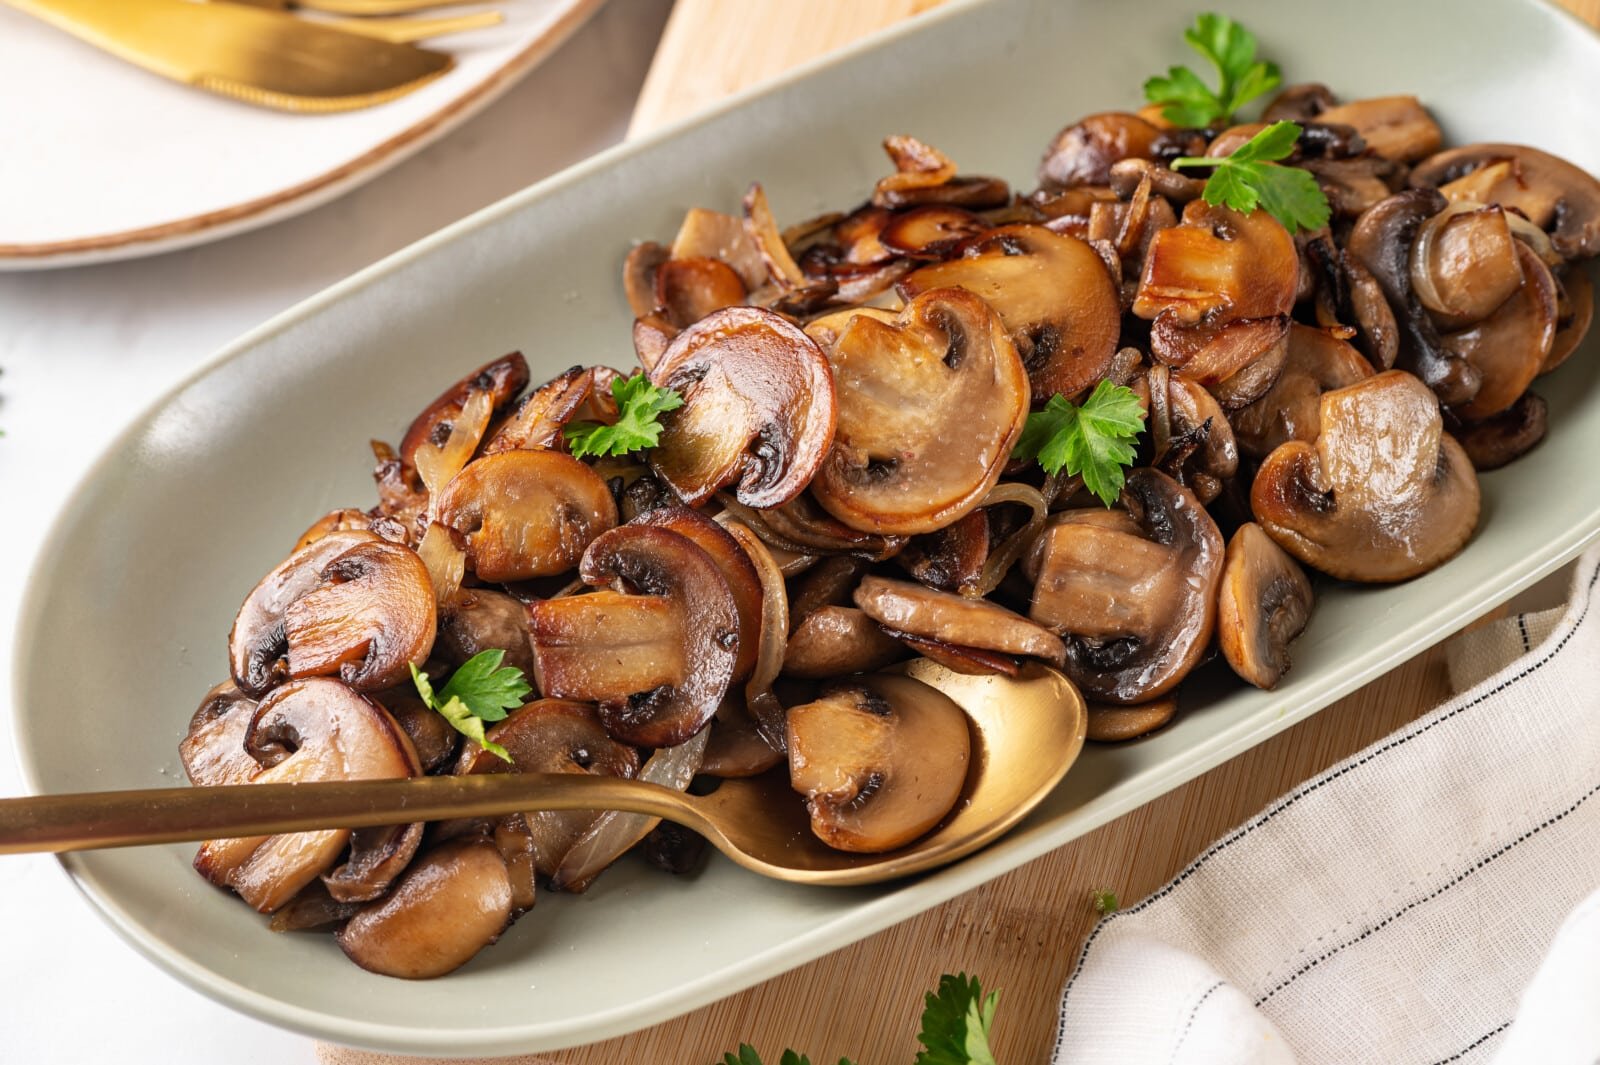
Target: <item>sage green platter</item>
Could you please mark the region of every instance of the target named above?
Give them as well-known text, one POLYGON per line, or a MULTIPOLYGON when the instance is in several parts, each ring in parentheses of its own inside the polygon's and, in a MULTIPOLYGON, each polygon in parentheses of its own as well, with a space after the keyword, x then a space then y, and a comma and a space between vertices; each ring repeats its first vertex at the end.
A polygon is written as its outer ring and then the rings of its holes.
MULTIPOLYGON (((579 361, 630 362, 630 317, 620 289, 621 260, 633 240, 669 238, 689 205, 734 209, 749 180, 764 182, 784 223, 861 200, 887 163, 878 145, 886 134, 910 132, 945 149, 969 172, 997 173, 1026 189, 1043 146, 1059 128, 1092 111, 1136 106, 1143 78, 1176 62, 1197 62, 1181 42, 1195 5, 1174 0, 996 0, 953 4, 685 124, 606 153, 469 218, 349 279, 244 336, 140 419, 89 472, 56 525, 25 597, 14 663, 17 744, 32 788, 52 792, 171 785, 183 778, 174 748, 200 695, 226 674, 225 637, 241 599, 310 521, 336 505, 371 505, 369 437, 395 438, 422 405, 463 372, 511 349, 522 349, 540 379, 579 361)), ((501 941, 449 978, 414 984, 368 974, 349 963, 327 935, 273 935, 259 916, 192 873, 188 845, 75 855, 64 862, 89 900, 140 952, 207 995, 277 1024, 348 1044, 416 1053, 503 1054, 580 1044, 639 1028, 732 993, 944 901, 1071 840, 1282 730, 1440 639, 1573 556, 1600 531, 1600 401, 1594 340, 1559 372, 1535 386, 1550 400, 1551 438, 1522 462, 1485 477, 1482 527, 1462 555, 1439 570, 1396 588, 1327 590, 1280 689, 1268 693, 1219 684, 1190 698, 1175 724, 1140 743, 1090 750, 1046 804, 1001 842, 935 875, 873 889, 827 890, 767 882, 717 858, 701 876, 679 880, 624 861, 583 897, 545 897, 501 941)), ((1433 5, 1351 0, 1337 6, 1230 0, 1225 9, 1251 27, 1290 80, 1326 80, 1344 97, 1419 93, 1455 142, 1508 139, 1538 145, 1600 172, 1600 40, 1560 11, 1525 0, 1456 0, 1444 18, 1433 5)))

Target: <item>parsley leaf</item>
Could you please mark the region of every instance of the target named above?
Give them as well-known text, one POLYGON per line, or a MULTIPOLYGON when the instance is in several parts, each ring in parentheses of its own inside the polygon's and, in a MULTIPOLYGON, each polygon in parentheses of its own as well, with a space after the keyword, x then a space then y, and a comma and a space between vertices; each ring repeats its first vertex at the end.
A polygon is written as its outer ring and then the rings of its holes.
POLYGON ((1184 35, 1189 45, 1215 67, 1220 77, 1219 89, 1213 91, 1187 66, 1170 67, 1166 77, 1152 77, 1145 82, 1144 90, 1148 102, 1165 105, 1162 116, 1180 127, 1207 128, 1226 121, 1247 102, 1271 91, 1281 83, 1281 73, 1275 63, 1255 60, 1257 41, 1253 34, 1226 16, 1204 12, 1184 35))
POLYGON ((1026 460, 1036 459, 1047 472, 1082 476, 1086 487, 1109 507, 1114 504, 1124 481, 1123 467, 1134 461, 1134 442, 1141 431, 1144 413, 1133 390, 1103 379, 1080 407, 1058 394, 1051 398, 1043 410, 1030 414, 1012 456, 1026 460))
POLYGON ((1169 164, 1173 170, 1198 167, 1214 167, 1202 193, 1206 202, 1247 213, 1259 208, 1268 212, 1294 234, 1298 229, 1317 230, 1327 225, 1331 207, 1313 175, 1306 170, 1276 163, 1289 155, 1303 129, 1293 122, 1277 122, 1268 126, 1226 157, 1182 157, 1169 164))
POLYGON ((978 980, 962 974, 942 976, 937 991, 926 994, 921 1033, 917 1037, 924 1048, 915 1059, 915 1065, 997 1065, 988 1041, 999 994, 994 992, 985 997, 978 980))
POLYGON ((580 422, 567 427, 564 433, 574 457, 610 455, 620 456, 657 445, 661 428, 657 415, 683 406, 683 397, 671 389, 654 385, 640 372, 630 377, 613 380, 612 393, 617 402, 620 415, 615 425, 580 422))
POLYGON ((1116 893, 1108 889, 1093 891, 1092 902, 1095 912, 1102 915, 1113 913, 1119 909, 1119 901, 1116 893))
POLYGON ((412 680, 424 704, 441 714, 459 732, 478 743, 481 747, 508 762, 513 761, 505 748, 488 740, 485 734, 485 723, 505 719, 508 711, 520 706, 532 689, 518 667, 502 667, 505 650, 491 649, 476 654, 458 668, 442 688, 435 693, 428 674, 411 665, 412 680))
MULTIPOLYGON (((764 1065, 757 1052, 749 1044, 741 1044, 737 1056, 726 1052, 721 1065, 764 1065)), ((778 1065, 812 1065, 809 1058, 792 1050, 785 1050, 778 1065)), ((842 1057, 837 1065, 853 1065, 848 1059, 842 1057)))

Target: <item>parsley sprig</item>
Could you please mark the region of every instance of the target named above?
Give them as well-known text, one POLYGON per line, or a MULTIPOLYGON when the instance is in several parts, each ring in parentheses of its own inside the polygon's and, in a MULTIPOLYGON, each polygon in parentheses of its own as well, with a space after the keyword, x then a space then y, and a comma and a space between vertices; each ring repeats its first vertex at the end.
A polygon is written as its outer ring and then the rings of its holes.
POLYGON ((1184 32, 1186 42, 1217 69, 1221 85, 1214 91, 1193 71, 1185 66, 1170 67, 1166 77, 1156 76, 1145 81, 1144 90, 1148 102, 1165 105, 1161 115, 1169 121, 1181 127, 1207 128, 1227 122, 1242 105, 1276 88, 1281 82, 1281 73, 1275 63, 1256 60, 1257 39, 1249 31, 1226 16, 1206 12, 1198 16, 1194 26, 1184 32))
POLYGON ((490 649, 478 653, 457 668, 442 688, 435 693, 428 674, 411 665, 412 679, 423 702, 443 716, 458 731, 508 763, 513 760, 505 748, 486 739, 484 723, 504 720, 509 710, 522 706, 524 699, 532 690, 520 668, 502 666, 505 650, 490 649))
MULTIPOLYGON (((923 1048, 917 1055, 914 1065, 997 1065, 989 1042, 999 991, 985 995, 977 978, 961 974, 943 974, 936 991, 926 994, 918 1040, 923 1048)), ((725 1054, 720 1065, 764 1065, 755 1048, 742 1043, 737 1054, 725 1054)), ((792 1050, 785 1050, 777 1065, 812 1065, 809 1058, 792 1050)), ((853 1065, 848 1058, 840 1058, 838 1065, 853 1065)))
POLYGON ((1327 225, 1331 207, 1313 175, 1306 170, 1276 163, 1291 154, 1303 128, 1292 122, 1280 121, 1266 127, 1226 157, 1182 157, 1169 164, 1173 170, 1198 167, 1215 168, 1203 189, 1203 198, 1211 205, 1223 205, 1246 214, 1259 208, 1268 212, 1294 234, 1298 229, 1317 230, 1327 225))
POLYGON ((641 372, 629 377, 615 379, 612 384, 612 393, 618 405, 619 417, 614 426, 586 422, 574 423, 564 430, 573 457, 612 455, 619 456, 656 446, 661 430, 658 415, 683 406, 683 397, 671 389, 654 385, 641 372))
POLYGON ((1144 412, 1134 391, 1103 379, 1079 407, 1058 394, 1051 398, 1043 410, 1030 414, 1012 457, 1038 461, 1047 472, 1082 476, 1085 486, 1109 507, 1115 503, 1124 481, 1123 467, 1134 461, 1134 444, 1143 426, 1144 412))

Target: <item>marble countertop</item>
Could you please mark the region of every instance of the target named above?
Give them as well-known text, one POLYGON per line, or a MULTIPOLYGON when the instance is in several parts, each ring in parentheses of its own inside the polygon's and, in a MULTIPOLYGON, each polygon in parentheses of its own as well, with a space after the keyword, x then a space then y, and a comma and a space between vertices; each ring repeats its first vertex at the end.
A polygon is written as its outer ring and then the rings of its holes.
MULTIPOLYGON (((110 440, 144 407, 234 337, 339 279, 450 223, 621 139, 670 6, 670 0, 628 0, 607 6, 539 69, 467 125, 370 184, 320 209, 270 228, 188 251, 104 266, 0 276, 0 484, 5 490, 0 543, 0 715, 6 722, 0 796, 24 791, 10 736, 10 669, 19 600, 34 556, 69 491, 110 440)), ((53 858, 27 856, 0 860, 0 1059, 35 1065, 116 1061, 128 1065, 290 1065, 315 1061, 312 1041, 231 1012, 181 985, 138 955, 97 918, 53 858)))

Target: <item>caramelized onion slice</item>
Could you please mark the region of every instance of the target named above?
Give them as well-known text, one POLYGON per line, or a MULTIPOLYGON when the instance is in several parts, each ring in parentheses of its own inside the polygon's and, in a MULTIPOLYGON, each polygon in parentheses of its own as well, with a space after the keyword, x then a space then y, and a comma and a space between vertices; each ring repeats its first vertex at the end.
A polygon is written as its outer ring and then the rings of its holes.
POLYGON ((417 451, 426 445, 441 446, 449 437, 471 396, 482 391, 489 396, 491 409, 500 409, 516 397, 529 382, 529 371, 526 361, 519 352, 514 352, 483 366, 464 377, 436 399, 411 423, 403 437, 399 449, 399 458, 407 468, 417 468, 417 451))

